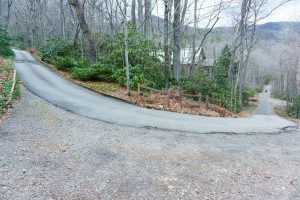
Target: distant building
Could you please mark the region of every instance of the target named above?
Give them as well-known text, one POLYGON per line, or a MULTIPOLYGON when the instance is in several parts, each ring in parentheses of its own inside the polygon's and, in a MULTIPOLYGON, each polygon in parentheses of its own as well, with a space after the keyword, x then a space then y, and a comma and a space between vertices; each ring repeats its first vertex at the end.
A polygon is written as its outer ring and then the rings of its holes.
MULTIPOLYGON (((202 48, 196 53, 195 58, 195 64, 200 66, 204 68, 209 68, 213 66, 215 62, 215 59, 207 59, 203 48, 202 48)), ((181 49, 181 53, 180 57, 182 67, 189 67, 192 63, 192 56, 193 52, 192 48, 183 48, 185 49, 181 49)), ((156 53, 156 54, 161 61, 163 62, 164 60, 164 52, 162 51, 160 51, 156 53)), ((171 56, 171 64, 173 64, 172 55, 171 56)))

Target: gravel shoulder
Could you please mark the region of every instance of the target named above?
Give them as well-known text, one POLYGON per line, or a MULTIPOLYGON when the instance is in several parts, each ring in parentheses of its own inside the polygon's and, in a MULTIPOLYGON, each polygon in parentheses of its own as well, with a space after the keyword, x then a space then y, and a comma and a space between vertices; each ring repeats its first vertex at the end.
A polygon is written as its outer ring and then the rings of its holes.
POLYGON ((277 134, 245 134, 241 135, 221 134, 198 134, 142 128, 127 127, 101 122, 76 115, 53 106, 24 88, 21 101, 17 103, 12 112, 9 120, 0 126, 0 199, 140 199, 277 199, 300 199, 300 132, 293 132, 277 134))

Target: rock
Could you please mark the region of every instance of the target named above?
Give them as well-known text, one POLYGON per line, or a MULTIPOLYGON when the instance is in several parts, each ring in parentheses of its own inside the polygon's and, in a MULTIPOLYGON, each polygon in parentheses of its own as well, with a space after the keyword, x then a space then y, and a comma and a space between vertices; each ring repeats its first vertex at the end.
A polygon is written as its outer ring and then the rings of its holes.
POLYGON ((165 108, 161 105, 157 106, 161 109, 165 108))

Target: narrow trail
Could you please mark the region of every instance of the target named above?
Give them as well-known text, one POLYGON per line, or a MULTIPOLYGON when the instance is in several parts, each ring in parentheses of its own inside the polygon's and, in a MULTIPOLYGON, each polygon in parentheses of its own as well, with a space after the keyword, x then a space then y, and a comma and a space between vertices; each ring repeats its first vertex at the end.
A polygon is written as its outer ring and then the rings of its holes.
POLYGON ((25 85, 32 93, 65 110, 90 118, 114 124, 135 127, 145 127, 199 133, 213 133, 217 132, 228 133, 272 133, 279 132, 283 128, 296 125, 294 123, 276 116, 269 112, 272 105, 267 101, 263 101, 253 116, 246 118, 218 118, 199 116, 147 109, 143 108, 97 94, 70 82, 61 77, 51 70, 34 59, 29 53, 18 50, 14 50, 16 56, 14 65, 17 71, 25 85))

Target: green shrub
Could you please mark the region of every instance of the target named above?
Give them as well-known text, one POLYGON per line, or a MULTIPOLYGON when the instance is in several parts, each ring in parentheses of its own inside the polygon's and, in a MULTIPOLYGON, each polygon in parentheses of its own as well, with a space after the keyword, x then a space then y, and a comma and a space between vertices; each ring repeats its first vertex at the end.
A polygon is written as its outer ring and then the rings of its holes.
POLYGON ((249 104, 249 98, 254 96, 256 93, 254 89, 249 87, 245 87, 243 91, 243 105, 246 106, 249 104))
POLYGON ((13 56, 14 54, 12 50, 10 48, 10 44, 11 38, 1 24, 0 25, 0 56, 8 57, 9 56, 13 56))
POLYGON ((97 78, 97 71, 96 69, 91 67, 83 68, 81 68, 75 67, 71 69, 71 73, 74 78, 85 81, 92 80, 96 80, 97 78))
POLYGON ((73 77, 80 80, 89 81, 95 80, 106 81, 114 81, 113 74, 113 68, 111 65, 101 64, 94 64, 90 66, 83 68, 75 67, 71 69, 71 73, 73 77))
POLYGON ((90 62, 89 61, 85 59, 81 59, 81 60, 75 62, 75 67, 81 68, 85 68, 90 66, 90 62))
MULTIPOLYGON (((231 82, 228 77, 228 71, 230 63, 231 56, 231 52, 230 48, 226 45, 223 49, 221 53, 211 70, 206 70, 202 68, 198 68, 191 77, 181 79, 180 85, 183 90, 189 93, 197 94, 201 93, 203 96, 207 95, 212 98, 221 100, 224 106, 228 109, 232 111, 237 112, 241 111, 242 107, 238 100, 238 96, 232 96, 232 90, 233 86, 231 82)), ((233 70, 233 75, 236 76, 237 72, 237 63, 235 63, 233 70)), ((247 102, 248 98, 244 101, 247 102)))
MULTIPOLYGON (((160 50, 160 46, 156 45, 152 41, 148 40, 141 34, 130 28, 128 38, 129 52, 130 74, 131 82, 130 84, 132 88, 136 88, 139 82, 145 85, 153 87, 159 89, 163 88, 165 79, 164 78, 164 69, 163 64, 156 54, 160 50)), ((98 40, 96 42, 98 50, 98 61, 101 63, 107 64, 115 66, 112 71, 112 76, 114 81, 126 87, 126 75, 124 57, 124 33, 119 33, 113 37, 106 35, 97 35, 98 40)))
POLYGON ((262 93, 263 89, 263 85, 259 86, 258 85, 255 89, 255 92, 258 93, 262 93))
POLYGON ((297 118, 300 118, 300 95, 297 96, 293 98, 291 103, 289 103, 288 110, 287 110, 289 115, 297 118))
POLYGON ((57 68, 57 69, 61 70, 65 70, 66 71, 71 69, 71 68, 76 66, 75 60, 73 58, 69 57, 58 57, 56 60, 55 64, 57 68))
POLYGON ((54 37, 46 41, 39 49, 42 54, 43 60, 50 62, 55 62, 55 61, 57 58, 57 56, 64 57, 68 56, 72 56, 74 49, 72 44, 72 40, 68 39, 63 39, 58 37, 54 37))
POLYGON ((112 79, 117 83, 123 86, 126 86, 126 73, 125 75, 126 71, 125 68, 120 68, 114 67, 112 70, 112 79))
POLYGON ((110 81, 114 81, 113 76, 112 78, 113 70, 114 66, 107 64, 94 64, 96 65, 92 65, 90 66, 96 69, 97 77, 98 80, 110 81))

